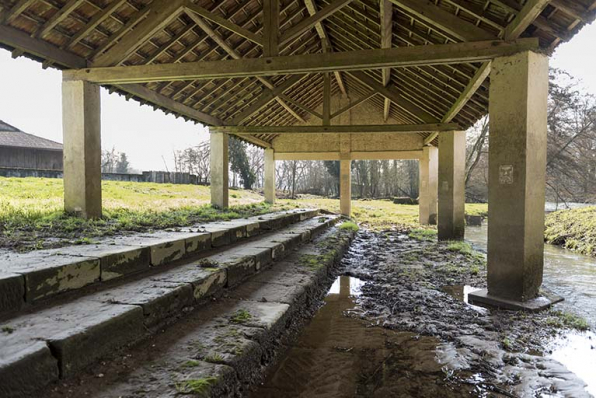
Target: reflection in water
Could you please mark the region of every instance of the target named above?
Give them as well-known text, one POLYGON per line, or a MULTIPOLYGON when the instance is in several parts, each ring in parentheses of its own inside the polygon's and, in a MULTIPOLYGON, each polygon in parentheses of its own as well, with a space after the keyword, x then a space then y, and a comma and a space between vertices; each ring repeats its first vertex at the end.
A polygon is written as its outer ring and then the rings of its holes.
MULTIPOLYGON (((445 371, 461 368, 461 357, 456 347, 440 342, 434 337, 422 336, 409 332, 398 332, 378 327, 370 327, 360 319, 345 314, 359 311, 355 301, 364 282, 353 277, 341 276, 336 280, 325 299, 325 303, 301 334, 299 340, 291 346, 264 382, 251 396, 260 398, 299 397, 305 398, 384 397, 404 396, 415 397, 470 397, 472 392, 482 391, 479 381, 468 382, 464 385, 457 385, 445 378, 445 371)), ((470 373, 464 376, 472 378, 474 374, 470 373)))
MULTIPOLYGON (((596 329, 596 258, 574 253, 554 245, 545 245, 544 283, 544 287, 565 299, 563 303, 557 304, 557 308, 570 310, 584 317, 596 329)), ((477 250, 486 252, 487 240, 487 224, 480 227, 466 227, 466 238, 477 250)))
POLYGON ((448 286, 444 286, 442 289, 443 291, 456 299, 464 302, 469 305, 469 307, 481 313, 488 313, 488 309, 478 306, 473 305, 468 303, 468 297, 469 293, 473 292, 478 290, 479 288, 467 285, 452 285, 448 286))

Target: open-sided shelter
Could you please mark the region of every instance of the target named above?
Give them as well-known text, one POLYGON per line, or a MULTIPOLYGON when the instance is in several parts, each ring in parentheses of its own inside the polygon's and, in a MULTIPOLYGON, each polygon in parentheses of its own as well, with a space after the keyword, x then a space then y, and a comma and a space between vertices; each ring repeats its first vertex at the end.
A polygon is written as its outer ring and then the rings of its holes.
POLYGON ((553 49, 595 18, 595 0, 109 0, 3 0, 0 18, 0 44, 17 56, 24 55, 63 71, 65 209, 89 217, 101 216, 99 84, 167 112, 210 126, 212 203, 223 208, 228 205, 228 138, 231 133, 266 150, 266 200, 274 201, 274 159, 310 159, 341 161, 341 210, 350 215, 350 162, 355 159, 419 159, 421 172, 420 221, 427 224, 437 219, 440 239, 462 239, 464 226, 464 185, 465 129, 489 111, 490 115, 490 155, 489 292, 495 297, 525 302, 537 296, 542 279, 548 73, 548 57, 553 49))

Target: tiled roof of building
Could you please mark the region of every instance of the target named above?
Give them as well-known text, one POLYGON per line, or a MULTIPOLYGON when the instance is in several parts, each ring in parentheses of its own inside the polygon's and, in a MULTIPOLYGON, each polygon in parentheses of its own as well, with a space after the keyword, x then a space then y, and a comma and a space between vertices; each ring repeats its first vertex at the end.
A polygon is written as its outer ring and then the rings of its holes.
POLYGON ((0 121, 0 147, 11 147, 30 148, 54 150, 62 150, 63 148, 62 144, 50 140, 26 133, 15 127, 1 120, 0 121))

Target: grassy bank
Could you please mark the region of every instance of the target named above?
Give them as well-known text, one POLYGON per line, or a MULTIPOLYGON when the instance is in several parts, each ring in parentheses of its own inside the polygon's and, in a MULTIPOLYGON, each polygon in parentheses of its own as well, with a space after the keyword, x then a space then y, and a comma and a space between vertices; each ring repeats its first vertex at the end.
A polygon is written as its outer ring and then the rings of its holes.
MULTIPOLYGON (((87 243, 98 237, 127 232, 182 227, 196 223, 244 217, 298 207, 314 207, 335 213, 339 213, 339 200, 315 197, 292 200, 286 199, 278 200, 275 206, 263 204, 263 197, 256 192, 241 190, 230 190, 230 210, 221 211, 211 208, 209 188, 204 186, 104 181, 102 185, 104 216, 101 220, 86 221, 63 213, 63 188, 61 179, 17 178, 0 178, 0 247, 10 247, 21 250, 37 249, 73 243, 87 243)), ((353 200, 353 218, 365 227, 378 230, 389 228, 394 225, 418 228, 418 205, 397 205, 389 200, 353 200)), ((465 211, 470 214, 486 214, 487 205, 468 204, 465 211)))
POLYGON ((596 207, 586 207, 584 208, 566 210, 562 210, 551 213, 546 216, 546 220, 545 239, 547 243, 559 245, 571 250, 587 255, 596 256, 596 207))
POLYGON ((24 250, 36 249, 74 243, 87 243, 97 237, 125 232, 140 231, 188 226, 194 223, 238 218, 261 214, 281 209, 283 206, 270 206, 263 203, 261 196, 254 192, 230 190, 230 209, 223 211, 216 210, 210 206, 209 188, 203 186, 104 181, 102 185, 104 216, 101 220, 86 221, 63 213, 63 194, 62 179, 14 178, 0 178, 0 246, 24 250))

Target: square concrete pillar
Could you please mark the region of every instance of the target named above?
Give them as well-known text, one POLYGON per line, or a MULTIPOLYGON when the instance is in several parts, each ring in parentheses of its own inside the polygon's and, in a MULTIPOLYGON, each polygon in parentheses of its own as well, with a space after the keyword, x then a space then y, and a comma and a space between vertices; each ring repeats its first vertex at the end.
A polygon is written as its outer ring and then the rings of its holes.
POLYGON ((229 202, 229 134, 220 132, 210 132, 210 179, 211 201, 212 205, 218 208, 223 209, 228 208, 229 202))
POLYGON ((515 301, 523 308, 550 303, 542 298, 537 298, 543 275, 545 180, 547 139, 547 101, 549 77, 548 57, 530 51, 510 56, 495 59, 492 64, 490 92, 489 204, 488 243, 488 294, 480 298, 515 301))
POLYGON ((349 217, 351 216, 351 159, 341 159, 340 162, 340 211, 342 215, 349 217))
POLYGON ((465 169, 466 147, 466 137, 464 131, 452 131, 439 134, 439 169, 438 226, 438 240, 460 240, 464 239, 465 221, 465 169))
POLYGON ((275 200, 276 189, 275 178, 275 151, 271 148, 266 148, 264 152, 264 194, 266 203, 274 204, 275 200))
POLYGON ((102 214, 101 169, 101 139, 100 100, 100 87, 91 83, 80 81, 63 81, 62 86, 63 130, 64 186, 64 203, 65 211, 85 218, 100 218, 102 214))
POLYGON ((423 153, 422 157, 419 161, 419 176, 420 180, 419 187, 419 223, 425 225, 435 225, 437 221, 438 183, 438 149, 435 147, 423 147, 423 153))

